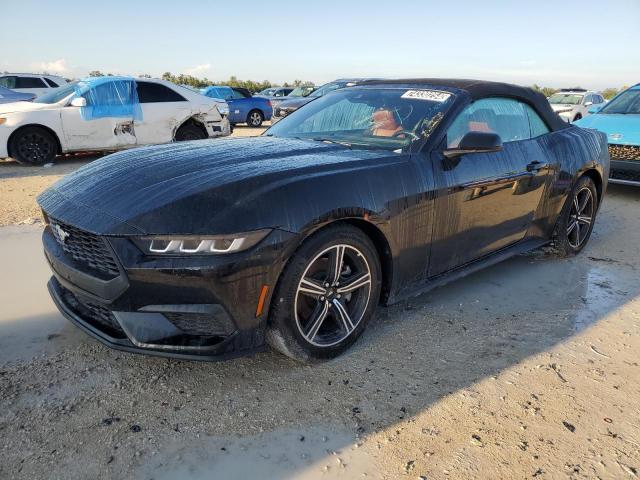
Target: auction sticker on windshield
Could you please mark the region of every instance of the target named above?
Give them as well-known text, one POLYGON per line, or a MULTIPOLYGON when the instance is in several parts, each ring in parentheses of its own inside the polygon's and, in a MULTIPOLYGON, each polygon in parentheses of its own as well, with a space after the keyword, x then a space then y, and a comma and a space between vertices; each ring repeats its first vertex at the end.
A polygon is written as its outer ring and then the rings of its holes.
POLYGON ((408 90, 400 97, 403 98, 414 99, 430 101, 440 102, 444 102, 448 100, 452 95, 452 94, 446 92, 434 90, 408 90))

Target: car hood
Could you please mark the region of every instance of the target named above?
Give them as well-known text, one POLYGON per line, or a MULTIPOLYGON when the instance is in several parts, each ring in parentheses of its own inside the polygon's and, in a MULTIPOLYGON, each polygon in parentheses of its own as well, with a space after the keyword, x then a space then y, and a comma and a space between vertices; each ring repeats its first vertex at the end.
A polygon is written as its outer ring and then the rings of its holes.
MULTIPOLYGON (((66 176, 40 195, 38 202, 49 217, 97 234, 112 235, 157 234, 192 234, 235 233, 263 228, 286 228, 286 208, 270 205, 265 200, 271 190, 283 188, 304 177, 330 174, 343 170, 351 170, 378 163, 383 157, 396 158, 400 155, 388 151, 355 149, 320 142, 268 137, 216 139, 138 148, 113 154, 91 163, 66 176)), ((290 202, 302 202, 305 198, 292 198, 290 202)))
POLYGON ((52 108, 56 108, 59 106, 57 104, 53 104, 37 103, 26 101, 14 101, 13 103, 0 104, 0 115, 12 113, 32 111, 41 110, 52 108))
POLYGON ((626 145, 640 145, 640 114, 603 114, 597 113, 588 116, 574 123, 574 124, 584 128, 589 128, 598 130, 606 134, 608 142, 611 143, 626 145))

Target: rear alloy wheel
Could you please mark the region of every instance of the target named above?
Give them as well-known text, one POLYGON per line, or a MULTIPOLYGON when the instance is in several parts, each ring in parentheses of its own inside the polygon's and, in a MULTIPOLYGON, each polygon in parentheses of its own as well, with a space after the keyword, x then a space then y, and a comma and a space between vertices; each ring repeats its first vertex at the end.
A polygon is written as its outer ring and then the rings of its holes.
POLYGON ((264 120, 264 117, 262 113, 258 110, 254 110, 250 111, 247 117, 247 121, 246 123, 251 127, 257 128, 261 126, 264 120))
POLYGON ((57 153, 57 143, 55 137, 48 131, 39 127, 25 127, 14 134, 9 143, 9 150, 12 157, 20 163, 31 165, 42 165, 53 161, 57 153))
POLYGON ((192 123, 188 123, 181 126, 177 131, 175 135, 175 141, 181 141, 200 140, 208 138, 208 136, 201 126, 200 127, 192 123))
POLYGON ((566 256, 577 254, 583 249, 591 235, 597 211, 598 202, 596 189, 592 179, 587 176, 580 178, 572 194, 568 199, 556 229, 555 240, 555 244, 556 248, 561 255, 566 256))
POLYGON ((332 358, 340 354, 353 343, 362 332, 377 306, 380 293, 380 266, 375 248, 365 234, 354 227, 344 225, 326 229, 306 241, 292 259, 284 272, 275 297, 267 338, 272 346, 296 360, 309 361, 332 358))

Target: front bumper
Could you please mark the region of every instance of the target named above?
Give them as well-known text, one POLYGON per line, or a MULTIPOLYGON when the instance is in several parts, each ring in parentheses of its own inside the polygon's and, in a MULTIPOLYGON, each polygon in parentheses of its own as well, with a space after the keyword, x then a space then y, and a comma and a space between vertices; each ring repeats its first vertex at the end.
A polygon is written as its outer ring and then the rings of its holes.
POLYGON ((230 255, 161 258, 144 256, 126 237, 98 237, 112 254, 119 270, 108 275, 89 268, 67 252, 48 225, 43 233, 44 251, 53 273, 48 285, 53 301, 64 316, 87 333, 110 347, 131 352, 201 360, 220 360, 264 350, 266 321, 271 294, 289 248, 293 248, 293 234, 276 229, 259 244, 248 251, 230 255), (266 306, 261 312, 257 307, 259 302, 266 306))

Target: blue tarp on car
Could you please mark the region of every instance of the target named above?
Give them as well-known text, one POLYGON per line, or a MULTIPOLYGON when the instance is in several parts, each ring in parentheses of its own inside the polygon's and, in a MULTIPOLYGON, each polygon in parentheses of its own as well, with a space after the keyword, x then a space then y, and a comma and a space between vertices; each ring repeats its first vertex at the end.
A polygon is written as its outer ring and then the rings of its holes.
POLYGON ((142 111, 137 94, 135 78, 127 77, 106 76, 108 77, 91 77, 83 79, 75 85, 76 96, 86 98, 87 105, 81 108, 81 115, 84 120, 91 120, 108 117, 131 118, 135 120, 142 120, 142 111))

